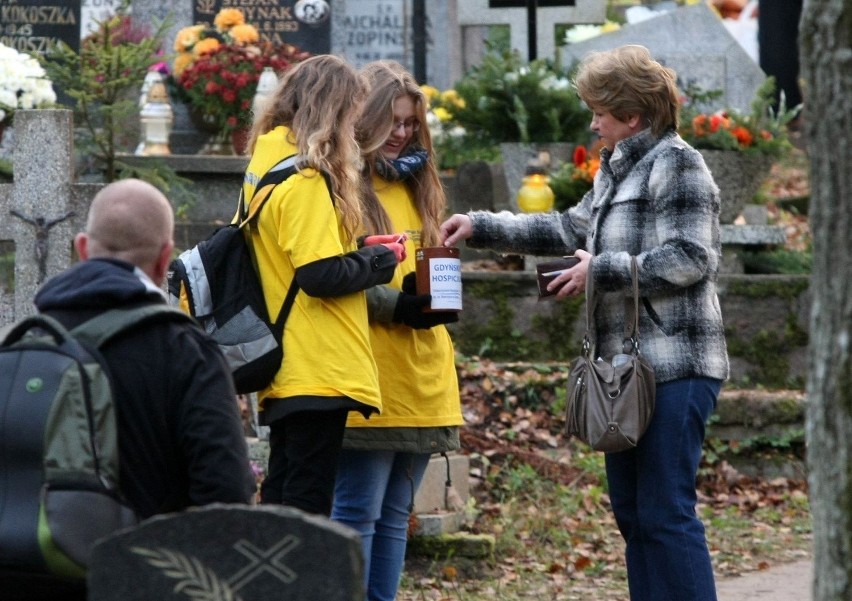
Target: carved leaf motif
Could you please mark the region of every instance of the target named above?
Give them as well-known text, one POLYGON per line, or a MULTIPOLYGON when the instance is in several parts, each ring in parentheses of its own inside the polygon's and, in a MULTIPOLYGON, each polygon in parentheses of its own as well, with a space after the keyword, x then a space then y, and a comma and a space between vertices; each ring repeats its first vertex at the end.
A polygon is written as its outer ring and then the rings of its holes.
POLYGON ((164 576, 178 581, 174 588, 175 592, 184 594, 194 601, 243 601, 230 588, 226 582, 221 581, 215 572, 206 566, 198 559, 163 547, 152 549, 141 547, 132 547, 131 551, 136 554, 145 557, 148 564, 158 569, 164 576))

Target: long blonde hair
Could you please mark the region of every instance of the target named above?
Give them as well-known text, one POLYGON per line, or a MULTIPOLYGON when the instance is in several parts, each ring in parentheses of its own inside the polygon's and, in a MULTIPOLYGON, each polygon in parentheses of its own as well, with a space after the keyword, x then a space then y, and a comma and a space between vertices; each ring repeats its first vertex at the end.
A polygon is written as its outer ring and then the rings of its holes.
POLYGON ((420 124, 419 130, 414 132, 409 146, 418 146, 427 151, 429 159, 423 168, 406 181, 411 183, 415 206, 422 220, 421 246, 435 246, 439 244, 439 228, 446 206, 446 197, 433 159, 434 153, 431 136, 426 121, 427 99, 413 77, 400 63, 384 60, 370 63, 363 67, 361 71, 369 83, 369 92, 361 118, 357 125, 356 134, 365 164, 364 174, 366 179, 363 198, 364 224, 368 234, 392 232, 390 220, 370 184, 370 177, 375 174, 375 165, 380 153, 380 149, 391 134, 394 121, 393 104, 396 99, 405 96, 410 97, 415 107, 416 118, 420 124))
POLYGON ((258 137, 282 125, 289 128, 299 155, 303 160, 299 167, 309 166, 327 173, 330 177, 335 205, 341 215, 343 227, 350 239, 354 239, 361 227, 360 177, 360 151, 354 136, 354 125, 358 118, 366 92, 366 83, 362 75, 342 59, 333 55, 317 55, 295 64, 286 70, 269 101, 262 105, 254 120, 249 139, 249 149, 253 154, 258 137))

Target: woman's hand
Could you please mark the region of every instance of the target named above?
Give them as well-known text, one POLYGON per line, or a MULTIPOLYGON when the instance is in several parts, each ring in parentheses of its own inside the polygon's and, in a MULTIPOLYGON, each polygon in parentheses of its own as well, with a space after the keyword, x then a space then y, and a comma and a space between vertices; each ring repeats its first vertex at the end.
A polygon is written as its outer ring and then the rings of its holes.
POLYGON ((579 249, 573 254, 580 259, 579 263, 558 276, 549 283, 547 287, 549 291, 557 290, 556 299, 563 299, 569 296, 577 296, 581 294, 585 291, 586 281, 592 255, 584 250, 579 249))
POLYGON ((439 232, 441 244, 446 247, 452 247, 457 245, 457 242, 470 238, 472 234, 472 225, 470 217, 464 214, 455 214, 441 224, 439 232))

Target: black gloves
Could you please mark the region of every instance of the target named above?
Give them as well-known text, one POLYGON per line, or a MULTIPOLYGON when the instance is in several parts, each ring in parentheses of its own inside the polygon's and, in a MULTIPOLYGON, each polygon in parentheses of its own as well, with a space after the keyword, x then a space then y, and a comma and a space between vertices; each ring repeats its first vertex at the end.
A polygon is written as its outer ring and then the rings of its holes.
POLYGON ((423 312, 423 308, 428 307, 431 302, 431 294, 417 295, 416 290, 415 273, 413 272, 405 276, 403 280, 402 290, 397 301, 392 318, 394 322, 405 324, 414 329, 428 329, 438 325, 456 322, 458 321, 458 313, 445 311, 428 313, 423 312))

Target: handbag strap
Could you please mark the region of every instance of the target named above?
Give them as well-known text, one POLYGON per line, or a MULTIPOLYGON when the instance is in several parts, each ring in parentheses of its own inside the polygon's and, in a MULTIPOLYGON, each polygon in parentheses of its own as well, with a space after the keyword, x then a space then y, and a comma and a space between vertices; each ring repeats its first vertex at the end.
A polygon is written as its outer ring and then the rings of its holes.
MULTIPOLYGON (((634 353, 639 354, 639 297, 638 274, 638 264, 635 256, 631 256, 631 271, 633 306, 631 312, 628 304, 628 313, 632 313, 632 318, 626 319, 624 334, 625 340, 629 339, 632 344, 634 353)), ((584 335, 583 350, 583 355, 593 354, 595 346, 592 340, 591 332, 595 308, 598 301, 591 267, 587 270, 586 291, 586 331, 584 335)))
POLYGON ((630 338, 633 347, 632 349, 635 354, 639 354, 639 297, 638 274, 638 263, 635 256, 631 256, 631 272, 632 286, 633 304, 632 327, 629 331, 629 337, 627 327, 625 330, 625 339, 630 338))

